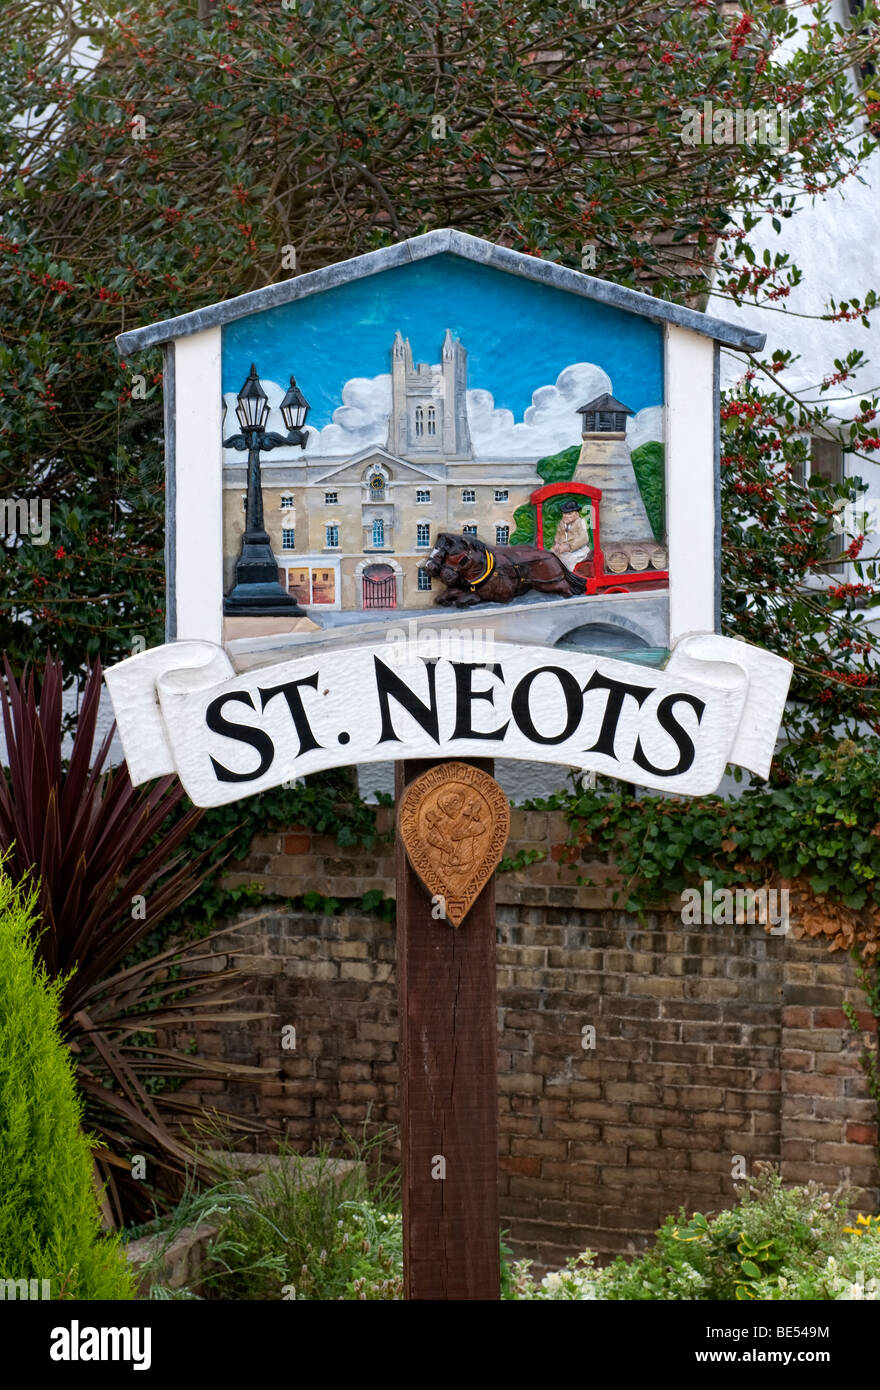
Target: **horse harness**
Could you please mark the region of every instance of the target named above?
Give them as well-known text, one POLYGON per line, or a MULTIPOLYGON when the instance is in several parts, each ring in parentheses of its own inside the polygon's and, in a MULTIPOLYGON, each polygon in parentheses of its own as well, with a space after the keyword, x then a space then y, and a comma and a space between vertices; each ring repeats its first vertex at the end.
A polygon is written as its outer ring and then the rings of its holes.
MULTIPOLYGON (((530 579, 528 562, 519 563, 508 560, 508 564, 515 571, 517 585, 514 597, 525 591, 530 587, 534 587, 534 580, 530 579)), ((491 551, 487 551, 487 562, 485 572, 478 578, 472 581, 466 581, 469 589, 473 593, 492 575, 495 569, 495 557, 491 551)))
POLYGON ((478 586, 487 580, 493 572, 495 567, 495 561, 494 556, 491 552, 487 551, 487 563, 485 571, 480 577, 473 581, 466 581, 471 592, 475 592, 478 586))

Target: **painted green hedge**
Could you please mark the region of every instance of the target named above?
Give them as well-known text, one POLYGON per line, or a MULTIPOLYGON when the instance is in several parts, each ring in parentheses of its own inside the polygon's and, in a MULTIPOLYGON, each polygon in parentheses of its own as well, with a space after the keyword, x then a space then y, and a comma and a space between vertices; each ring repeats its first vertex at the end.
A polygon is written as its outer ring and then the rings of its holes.
POLYGON ((649 441, 632 451, 631 458, 637 481, 645 506, 654 537, 659 541, 663 541, 665 529, 665 504, 664 449, 662 444, 656 441, 649 441))

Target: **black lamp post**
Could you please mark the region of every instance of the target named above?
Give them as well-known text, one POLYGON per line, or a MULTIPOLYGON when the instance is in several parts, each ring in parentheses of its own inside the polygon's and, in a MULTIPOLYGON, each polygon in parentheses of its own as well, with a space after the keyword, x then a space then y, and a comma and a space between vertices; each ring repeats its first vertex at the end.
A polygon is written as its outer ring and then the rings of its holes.
POLYGON ((229 615, 256 616, 305 616, 304 611, 278 582, 276 561, 264 523, 260 452, 297 444, 304 449, 310 432, 302 428, 310 407, 291 375, 290 386, 281 403, 281 412, 289 433, 285 436, 263 430, 270 410, 268 400, 252 363, 249 374, 237 398, 236 414, 242 431, 223 440, 223 447, 248 452, 247 491, 245 530, 235 571, 235 584, 224 600, 224 612, 229 615))

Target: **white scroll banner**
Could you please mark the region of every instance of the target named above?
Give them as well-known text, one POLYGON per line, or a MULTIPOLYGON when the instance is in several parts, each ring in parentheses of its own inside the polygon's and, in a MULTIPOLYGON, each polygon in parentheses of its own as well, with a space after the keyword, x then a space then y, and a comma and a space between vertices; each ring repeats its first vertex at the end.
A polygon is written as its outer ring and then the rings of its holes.
POLYGON ((107 670, 106 677, 132 782, 177 773, 192 802, 204 807, 218 806, 328 767, 403 758, 497 757, 565 764, 674 794, 703 795, 716 791, 729 763, 763 776, 768 774, 792 673, 790 662, 738 640, 706 633, 686 636, 675 646, 663 670, 570 650, 494 642, 487 653, 458 660, 439 654, 420 639, 324 649, 237 675, 224 649, 204 641, 178 641, 138 654, 107 670))

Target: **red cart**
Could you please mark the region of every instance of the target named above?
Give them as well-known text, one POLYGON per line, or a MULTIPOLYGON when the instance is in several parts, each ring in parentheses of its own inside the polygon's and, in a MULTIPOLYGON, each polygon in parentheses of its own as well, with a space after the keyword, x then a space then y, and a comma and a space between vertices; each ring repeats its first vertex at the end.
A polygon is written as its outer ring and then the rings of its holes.
POLYGON ((535 505, 537 522, 536 545, 544 549, 543 504, 553 498, 570 495, 586 497, 590 502, 593 551, 591 559, 578 562, 573 571, 587 580, 587 594, 606 593, 627 593, 634 587, 650 585, 660 588, 668 585, 668 568, 648 568, 620 573, 606 573, 600 533, 600 513, 601 491, 584 483, 563 481, 544 485, 530 495, 530 502, 535 505))

